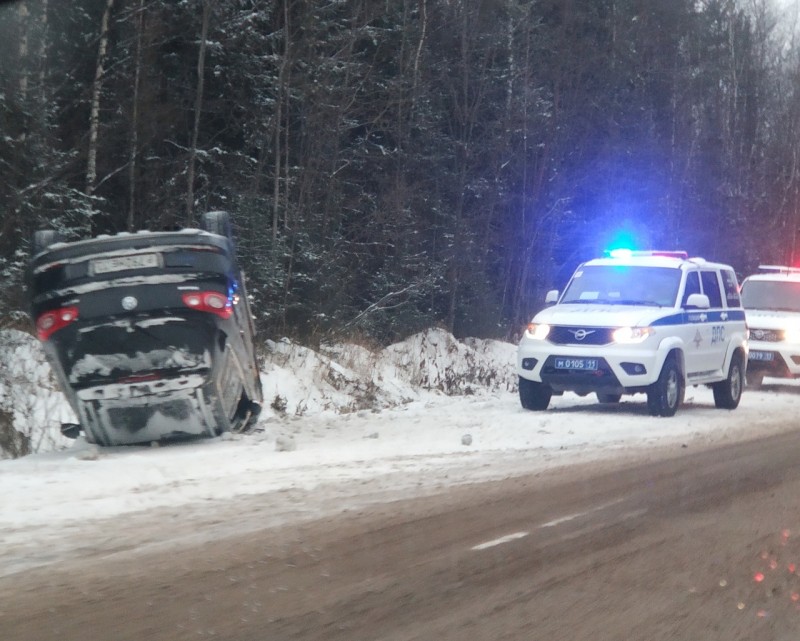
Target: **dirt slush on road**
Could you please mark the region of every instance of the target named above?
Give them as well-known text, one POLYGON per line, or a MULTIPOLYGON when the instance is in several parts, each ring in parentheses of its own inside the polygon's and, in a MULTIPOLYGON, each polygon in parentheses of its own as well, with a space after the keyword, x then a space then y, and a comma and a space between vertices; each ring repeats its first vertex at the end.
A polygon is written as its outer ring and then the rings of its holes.
MULTIPOLYGON (((93 640, 265 639, 444 639, 571 639, 725 640, 795 639, 800 621, 800 533, 796 505, 800 487, 800 435, 788 432, 767 438, 698 451, 687 449, 641 463, 593 463, 504 480, 447 488, 428 496, 390 500, 328 516, 250 532, 210 544, 138 551, 120 536, 119 551, 105 551, 0 579, 0 627, 5 638, 28 641, 50 638, 93 640)), ((115 524, 120 533, 175 528, 162 514, 151 514, 115 524)), ((264 497, 254 495, 207 515, 209 522, 263 509, 264 497)), ((294 502, 314 501, 311 492, 292 496, 294 502)))

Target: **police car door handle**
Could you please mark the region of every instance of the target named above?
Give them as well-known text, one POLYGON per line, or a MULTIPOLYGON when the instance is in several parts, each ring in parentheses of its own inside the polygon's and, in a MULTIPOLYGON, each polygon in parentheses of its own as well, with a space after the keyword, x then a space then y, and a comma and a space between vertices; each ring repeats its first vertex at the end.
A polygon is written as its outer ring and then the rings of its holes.
POLYGON ((721 315, 721 319, 723 320, 727 320, 728 316, 727 312, 722 312, 721 315))

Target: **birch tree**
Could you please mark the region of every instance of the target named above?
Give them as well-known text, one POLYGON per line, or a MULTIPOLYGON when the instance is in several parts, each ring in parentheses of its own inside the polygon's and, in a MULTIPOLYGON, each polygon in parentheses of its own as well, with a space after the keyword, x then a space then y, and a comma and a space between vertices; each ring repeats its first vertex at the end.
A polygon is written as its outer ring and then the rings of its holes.
POLYGON ((94 194, 97 178, 98 135, 100 122, 100 106, 104 77, 104 66, 106 62, 109 37, 109 25, 115 0, 107 0, 102 17, 100 31, 96 64, 90 105, 89 140, 87 158, 86 187, 85 194, 90 197, 94 194))
POLYGON ((192 138, 189 150, 187 177, 186 209, 187 213, 186 224, 190 227, 194 226, 195 217, 194 212, 194 202, 195 194, 194 190, 196 157, 200 128, 201 115, 203 104, 203 99, 206 49, 211 10, 211 0, 203 0, 203 8, 201 30, 197 61, 197 82, 194 105, 194 121, 192 131, 192 138))

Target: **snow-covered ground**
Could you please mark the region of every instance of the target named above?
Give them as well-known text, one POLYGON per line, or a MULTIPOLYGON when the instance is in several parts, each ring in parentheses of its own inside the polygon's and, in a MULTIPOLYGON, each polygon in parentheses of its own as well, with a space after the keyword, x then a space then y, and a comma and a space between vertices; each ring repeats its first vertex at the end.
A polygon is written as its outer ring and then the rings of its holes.
MULTIPOLYGON (((47 446, 24 458, 0 460, 0 576, 61 559, 83 546, 103 544, 86 533, 102 529, 109 541, 143 515, 167 512, 184 524, 205 522, 211 512, 224 513, 238 502, 259 500, 257 527, 341 511, 355 505, 441 491, 449 486, 539 472, 578 463, 643 456, 753 438, 794 428, 799 387, 767 378, 763 391, 747 390, 737 411, 716 410, 710 389, 689 388, 684 405, 673 419, 649 417, 644 396, 624 397, 620 405, 599 405, 593 395, 582 398, 572 394, 556 397, 546 413, 521 410, 514 387, 514 346, 496 341, 459 341, 435 329, 375 354, 357 346, 330 346, 317 353, 285 341, 269 344, 262 377, 267 406, 254 433, 157 447, 98 448, 83 441, 62 441, 52 433, 67 411, 46 379, 35 344, 18 335, 11 349, 17 359, 25 352, 25 368, 13 388, 0 389, 0 399, 15 395, 15 424, 47 446), (19 382, 26 377, 34 384, 26 386, 19 382)), ((225 517, 215 518, 214 537, 225 536, 225 517)), ((156 539, 162 544, 173 536, 167 522, 156 539)), ((248 526, 244 517, 228 525, 240 532, 248 526)))

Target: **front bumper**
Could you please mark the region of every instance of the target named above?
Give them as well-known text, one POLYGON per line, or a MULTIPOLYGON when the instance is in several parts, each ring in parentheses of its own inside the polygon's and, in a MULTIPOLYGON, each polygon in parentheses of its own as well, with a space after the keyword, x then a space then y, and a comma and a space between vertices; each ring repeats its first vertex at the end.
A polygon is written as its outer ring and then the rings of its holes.
POLYGON ((519 376, 533 381, 547 383, 555 391, 620 393, 639 390, 655 382, 658 378, 663 359, 655 349, 642 349, 643 345, 606 345, 601 348, 555 345, 542 341, 523 339, 519 346, 517 354, 517 371, 519 376))
POLYGON ((749 340, 748 372, 756 372, 778 378, 800 378, 800 345, 749 340))

